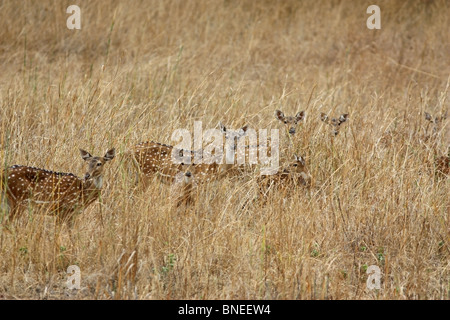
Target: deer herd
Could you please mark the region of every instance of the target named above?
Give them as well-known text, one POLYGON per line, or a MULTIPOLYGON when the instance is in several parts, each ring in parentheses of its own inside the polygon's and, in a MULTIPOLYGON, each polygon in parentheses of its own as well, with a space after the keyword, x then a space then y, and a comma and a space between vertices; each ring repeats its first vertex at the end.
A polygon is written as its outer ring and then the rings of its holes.
MULTIPOLYGON (((6 221, 13 219, 17 214, 31 205, 45 207, 46 213, 56 215, 58 221, 72 223, 76 212, 80 212, 99 198, 103 183, 103 172, 105 164, 113 159, 117 155, 113 147, 103 157, 93 156, 88 152, 80 149, 81 158, 86 162, 87 170, 83 178, 78 177, 74 174, 57 172, 26 166, 14 165, 4 169, 0 177, 0 184, 2 195, 6 195, 6 202, 10 208, 6 221)), ((241 176, 246 173, 254 171, 254 166, 246 164, 240 165, 231 163, 221 164, 216 162, 208 163, 175 163, 172 158, 173 152, 193 158, 199 150, 177 150, 173 146, 151 141, 136 144, 124 153, 126 160, 131 164, 140 184, 145 188, 149 186, 156 177, 162 182, 170 185, 174 206, 189 205, 194 202, 193 192, 194 186, 227 177, 241 176)), ((292 152, 290 156, 274 175, 261 174, 256 178, 259 194, 262 199, 261 203, 265 203, 270 194, 297 187, 309 188, 311 184, 311 178, 304 158, 292 152)), ((298 124, 305 118, 305 111, 299 112, 294 116, 285 116, 281 110, 275 110, 275 118, 285 125, 289 138, 296 133, 298 124)), ((227 143, 229 139, 239 139, 245 135, 249 126, 245 126, 232 133, 220 122, 219 127, 225 138, 225 156, 232 154, 235 150, 236 143, 227 143)), ((338 135, 341 125, 350 118, 347 113, 331 119, 323 112, 319 119, 332 128, 332 138, 338 135)), ((449 154, 436 158, 435 166, 440 175, 449 175, 450 159, 450 148, 449 154)), ((443 118, 434 118, 426 112, 424 118, 432 123, 442 122, 443 118)), ((245 150, 247 155, 257 152, 258 146, 248 145, 245 150)))

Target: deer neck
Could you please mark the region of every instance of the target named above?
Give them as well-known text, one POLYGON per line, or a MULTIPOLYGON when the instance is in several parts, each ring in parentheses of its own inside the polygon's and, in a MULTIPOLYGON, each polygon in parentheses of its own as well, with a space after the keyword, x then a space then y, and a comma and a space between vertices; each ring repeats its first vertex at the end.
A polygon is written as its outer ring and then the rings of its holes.
POLYGON ((227 141, 225 143, 225 159, 224 164, 223 162, 220 166, 219 172, 220 170, 220 175, 227 174, 234 166, 235 156, 235 152, 234 143, 229 143, 231 142, 227 141))
POLYGON ((83 180, 83 190, 85 194, 89 194, 97 192, 101 190, 103 185, 103 177, 101 174, 100 176, 88 179, 89 180, 83 180))
POLYGON ((82 188, 81 199, 80 199, 84 206, 88 206, 89 205, 97 199, 99 198, 101 190, 101 186, 102 180, 101 176, 99 177, 98 177, 82 181, 82 188))
POLYGON ((233 165, 235 160, 236 149, 237 149, 234 141, 232 139, 231 143, 230 141, 226 141, 225 146, 225 164, 228 165, 233 165))

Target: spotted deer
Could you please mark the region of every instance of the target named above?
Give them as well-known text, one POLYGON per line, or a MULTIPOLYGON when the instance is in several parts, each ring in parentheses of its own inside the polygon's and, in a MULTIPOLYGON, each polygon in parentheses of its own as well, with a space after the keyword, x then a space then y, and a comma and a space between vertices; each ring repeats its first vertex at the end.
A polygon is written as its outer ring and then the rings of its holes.
POLYGON ((224 164, 222 164, 221 169, 222 175, 234 176, 238 175, 251 167, 245 161, 257 155, 258 146, 245 146, 244 151, 246 153, 241 155, 245 157, 243 164, 239 163, 238 159, 240 150, 238 148, 240 139, 246 136, 249 128, 248 125, 246 125, 237 130, 231 130, 227 128, 222 122, 219 122, 219 128, 221 132, 225 138, 225 146, 224 151, 225 155, 224 164))
POLYGON ((432 151, 434 155, 434 174, 436 179, 448 177, 450 174, 450 145, 448 148, 447 155, 441 155, 442 153, 438 151, 438 147, 441 134, 446 134, 442 132, 444 127, 443 124, 448 116, 448 112, 446 111, 437 116, 433 116, 427 112, 424 112, 424 117, 427 122, 427 126, 423 137, 423 141, 427 143, 428 146, 432 151))
POLYGON ((450 145, 448 148, 447 155, 437 156, 435 158, 435 177, 438 178, 442 178, 449 177, 450 175, 450 145))
MULTIPOLYGON (((238 130, 229 130, 221 123, 219 123, 221 133, 225 135, 225 164, 218 161, 203 161, 199 163, 194 162, 196 153, 201 152, 200 150, 194 151, 176 148, 173 146, 152 141, 142 142, 134 146, 126 154, 132 161, 145 187, 148 187, 150 180, 156 176, 164 183, 173 184, 177 175, 186 171, 186 165, 190 165, 189 170, 196 177, 195 179, 198 183, 208 181, 229 175, 237 174, 234 169, 235 165, 231 160, 231 156, 235 152, 236 144, 230 143, 244 136, 248 126, 244 126, 238 130), (190 160, 186 163, 180 163, 173 160, 173 153, 181 157, 187 156, 190 160)), ((214 155, 202 152, 204 159, 213 159, 214 155)))
POLYGON ((348 120, 350 114, 346 113, 341 115, 337 118, 332 118, 330 119, 327 114, 323 113, 321 113, 320 118, 323 122, 332 127, 332 132, 333 136, 337 136, 339 132, 340 128, 340 126, 348 120))
POLYGON ((82 179, 71 173, 56 172, 33 167, 18 165, 14 165, 5 169, 2 174, 2 189, 6 194, 7 202, 10 208, 10 213, 8 219, 14 218, 18 213, 30 204, 46 207, 48 213, 56 215, 59 221, 67 221, 72 225, 74 214, 77 210, 83 210, 99 198, 102 189, 104 165, 115 157, 115 149, 112 148, 102 157, 93 156, 87 151, 80 149, 80 153, 87 166, 87 171, 82 179))
POLYGON ((278 168, 279 154, 279 141, 278 132, 272 132, 270 137, 266 136, 267 131, 263 135, 260 130, 260 137, 257 136, 256 131, 245 126, 238 130, 233 131, 236 138, 236 141, 230 138, 229 131, 221 124, 219 124, 222 132, 226 138, 226 161, 227 165, 225 165, 228 176, 241 176, 244 174, 251 174, 256 172, 255 168, 259 167, 264 172, 268 171, 272 172, 278 168))
MULTIPOLYGON (((178 172, 182 171, 183 165, 182 163, 178 164, 172 161, 172 153, 174 150, 174 146, 151 141, 139 143, 131 148, 126 154, 134 165, 134 167, 137 171, 139 178, 143 183, 146 188, 149 184, 149 180, 156 176, 163 182, 172 183, 175 181, 175 177, 178 172)), ((184 152, 191 152, 179 149, 182 156, 184 152)))
POLYGON ((301 156, 294 155, 294 160, 289 162, 286 166, 273 175, 262 175, 257 178, 257 182, 260 194, 264 202, 268 195, 274 191, 284 191, 292 189, 294 187, 298 186, 311 187, 311 177, 306 167, 305 159, 301 156))
POLYGON ((277 119, 283 123, 286 128, 287 132, 291 135, 293 135, 296 133, 297 127, 302 120, 304 120, 305 116, 305 111, 301 111, 299 112, 294 116, 285 116, 283 112, 279 110, 275 110, 275 115, 276 119, 277 119))

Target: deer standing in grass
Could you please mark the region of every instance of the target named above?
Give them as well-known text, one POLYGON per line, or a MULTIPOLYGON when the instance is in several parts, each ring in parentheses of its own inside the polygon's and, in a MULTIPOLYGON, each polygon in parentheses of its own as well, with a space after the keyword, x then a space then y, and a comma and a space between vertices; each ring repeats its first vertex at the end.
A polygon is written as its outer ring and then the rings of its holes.
POLYGON ((229 130, 226 126, 219 122, 219 128, 221 132, 225 138, 225 164, 222 165, 221 170, 224 175, 231 176, 236 176, 241 174, 249 169, 251 170, 254 167, 245 162, 245 158, 246 160, 253 159, 257 157, 258 147, 257 145, 253 146, 244 146, 244 153, 240 156, 244 156, 243 163, 239 163, 239 156, 238 152, 241 151, 238 147, 239 145, 239 141, 246 136, 249 128, 248 125, 246 125, 237 130, 229 130))
MULTIPOLYGON (((236 164, 232 163, 218 163, 214 161, 210 161, 198 163, 194 163, 194 157, 196 153, 202 151, 194 151, 174 148, 174 146, 151 141, 136 144, 128 153, 132 160, 145 187, 149 186, 149 182, 154 176, 158 176, 162 182, 173 184, 177 175, 181 172, 186 172, 186 165, 189 165, 189 170, 196 178, 196 182, 207 181, 229 175, 236 174, 233 170, 236 164), (173 154, 181 157, 188 156, 189 160, 185 163, 179 163, 174 161, 173 154)), ((248 127, 244 126, 236 132, 228 130, 220 123, 220 128, 226 139, 225 146, 225 157, 229 156, 234 152, 236 144, 228 143, 233 139, 240 139, 245 133, 248 127)), ((203 154, 204 158, 214 157, 215 155, 203 154)))
POLYGON ((19 212, 31 204, 47 207, 47 213, 56 215, 59 221, 68 221, 70 225, 73 223, 74 213, 78 210, 83 210, 99 198, 102 189, 103 181, 103 170, 105 164, 114 158, 116 149, 112 148, 102 157, 94 157, 88 152, 80 149, 81 156, 88 166, 84 178, 80 178, 71 173, 56 172, 38 168, 26 166, 16 165, 7 168, 3 171, 1 181, 2 189, 6 194, 7 201, 10 208, 8 220, 15 217, 19 212))
MULTIPOLYGON (((183 170, 183 163, 174 163, 172 156, 172 152, 175 150, 173 146, 151 141, 146 142, 142 142, 132 147, 132 149, 127 153, 134 165, 134 168, 137 169, 139 177, 142 181, 145 187, 148 187, 149 182, 154 176, 158 176, 162 182, 171 183, 175 182, 175 177, 177 173, 183 170)), ((191 151, 181 150, 178 151, 182 154, 186 152, 191 153, 191 151)))
POLYGON ((238 140, 245 135, 248 126, 244 126, 238 130, 228 130, 221 122, 219 125, 221 134, 225 135, 225 163, 217 163, 215 154, 211 154, 202 150, 193 151, 177 148, 173 146, 152 141, 142 142, 132 147, 126 154, 129 162, 131 160, 141 182, 145 190, 154 177, 158 177, 161 182, 169 184, 171 189, 171 197, 177 207, 184 205, 191 205, 194 201, 192 194, 195 187, 200 184, 224 177, 238 174, 234 162, 230 162, 229 156, 235 153, 236 144, 230 142, 238 140), (202 153, 203 158, 201 163, 194 163, 197 153, 202 153), (177 158, 188 157, 186 163, 179 162, 179 159, 175 159, 174 154, 177 158))
POLYGON ((259 189, 259 194, 263 197, 263 203, 272 190, 273 191, 285 191, 294 187, 298 186, 311 187, 311 177, 308 172, 304 158, 300 156, 294 155, 294 161, 290 161, 286 166, 276 173, 272 175, 262 175, 258 177, 257 182, 259 189))

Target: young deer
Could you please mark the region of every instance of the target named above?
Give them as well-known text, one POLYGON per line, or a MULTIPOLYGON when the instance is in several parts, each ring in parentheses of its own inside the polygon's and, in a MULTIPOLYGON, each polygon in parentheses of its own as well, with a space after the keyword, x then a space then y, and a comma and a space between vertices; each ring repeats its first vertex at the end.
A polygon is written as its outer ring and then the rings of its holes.
POLYGON ((80 149, 82 159, 86 161, 88 167, 84 178, 80 178, 71 173, 66 173, 56 172, 38 168, 18 165, 11 166, 4 170, 2 176, 2 188, 6 194, 10 212, 8 219, 12 218, 29 204, 43 205, 47 207, 50 214, 56 214, 58 221, 68 221, 72 224, 74 214, 77 209, 83 210, 97 199, 101 192, 103 181, 103 172, 104 164, 114 158, 115 154, 114 148, 106 152, 105 156, 101 157, 95 157, 86 151, 80 149))
MULTIPOLYGON (((148 186, 149 179, 153 178, 156 174, 162 182, 172 183, 175 181, 175 177, 178 172, 182 171, 183 164, 174 163, 172 159, 172 152, 174 151, 174 147, 172 146, 151 141, 142 142, 132 147, 132 148, 127 154, 131 159, 145 187, 148 186)), ((181 156, 185 152, 191 152, 180 149, 181 156)))
POLYGON ((331 126, 332 128, 332 130, 333 136, 337 136, 339 132, 341 124, 347 121, 349 117, 349 114, 347 113, 340 115, 339 118, 333 118, 330 120, 327 114, 323 113, 321 113, 320 118, 323 122, 331 126))
POLYGON ((279 171, 275 174, 271 175, 262 175, 258 177, 257 182, 259 189, 260 195, 265 199, 272 190, 285 190, 290 189, 296 186, 301 186, 310 187, 311 183, 311 177, 308 172, 304 158, 300 156, 294 155, 294 161, 291 161, 286 167, 279 171))
POLYGON ((296 127, 298 126, 299 122, 303 120, 305 117, 305 112, 303 111, 299 112, 294 116, 285 116, 283 112, 279 110, 275 110, 275 117, 284 124, 287 130, 287 131, 290 135, 294 135, 296 132, 296 127))
MULTIPOLYGON (((237 164, 238 156, 238 145, 241 138, 245 137, 249 127, 246 125, 237 130, 230 130, 225 127, 220 121, 219 123, 219 128, 225 138, 225 146, 224 151, 225 157, 224 162, 220 167, 221 175, 235 176, 237 175, 248 167, 244 164, 237 164)), ((250 153, 254 153, 257 152, 257 146, 246 146, 245 151, 245 155, 246 159, 250 159, 250 153)))
MULTIPOLYGON (((141 177, 145 186, 148 186, 149 179, 157 175, 162 182, 173 184, 178 174, 186 171, 186 165, 190 165, 189 170, 196 177, 196 181, 203 182, 228 175, 234 174, 233 170, 235 165, 229 161, 232 154, 235 150, 237 144, 232 145, 231 141, 235 139, 239 139, 244 136, 248 126, 245 126, 236 131, 228 130, 224 125, 220 123, 220 131, 224 134, 226 139, 225 144, 225 163, 217 163, 213 161, 209 161, 198 163, 194 162, 195 154, 200 151, 193 151, 181 149, 176 149, 173 146, 152 141, 144 142, 137 144, 127 153, 141 177), (173 152, 180 156, 184 156, 188 155, 190 158, 190 164, 180 163, 175 162, 173 158, 173 152)), ((204 154, 202 156, 208 160, 215 155, 204 154)))

